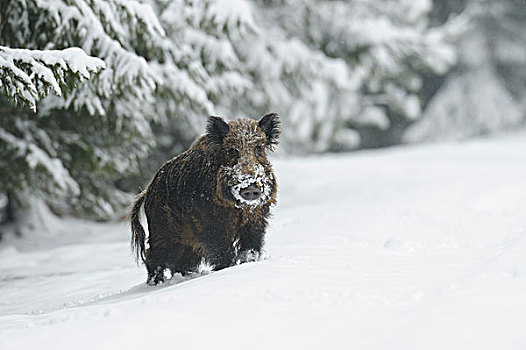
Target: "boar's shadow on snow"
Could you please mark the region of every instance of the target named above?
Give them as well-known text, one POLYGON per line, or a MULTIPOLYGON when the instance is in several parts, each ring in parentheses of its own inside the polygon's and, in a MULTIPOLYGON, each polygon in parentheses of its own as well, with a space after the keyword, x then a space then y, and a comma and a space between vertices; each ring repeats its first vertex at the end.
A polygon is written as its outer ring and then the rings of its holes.
POLYGON ((258 121, 242 118, 227 123, 219 117, 213 116, 209 118, 205 134, 196 141, 191 148, 165 163, 157 172, 146 190, 138 195, 128 216, 131 224, 132 244, 137 260, 141 259, 146 266, 148 274, 147 284, 153 285, 163 282, 166 268, 173 273, 186 274, 197 270, 201 262, 206 262, 218 270, 240 263, 256 260, 261 253, 271 205, 276 203, 277 181, 267 155, 278 143, 281 123, 278 114, 272 113, 264 116, 258 121), (148 238, 140 222, 140 211, 143 204, 147 220, 149 233, 148 238))

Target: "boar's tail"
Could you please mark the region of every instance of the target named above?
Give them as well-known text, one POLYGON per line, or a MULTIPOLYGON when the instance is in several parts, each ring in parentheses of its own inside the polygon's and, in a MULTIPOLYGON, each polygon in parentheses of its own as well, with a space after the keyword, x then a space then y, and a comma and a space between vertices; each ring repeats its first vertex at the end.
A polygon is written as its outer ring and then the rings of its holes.
POLYGON ((138 264, 140 259, 145 263, 145 245, 146 235, 143 227, 140 221, 140 211, 146 196, 147 192, 146 190, 139 194, 136 198, 130 211, 127 218, 131 225, 132 236, 131 239, 131 246, 132 250, 135 254, 136 260, 138 264))

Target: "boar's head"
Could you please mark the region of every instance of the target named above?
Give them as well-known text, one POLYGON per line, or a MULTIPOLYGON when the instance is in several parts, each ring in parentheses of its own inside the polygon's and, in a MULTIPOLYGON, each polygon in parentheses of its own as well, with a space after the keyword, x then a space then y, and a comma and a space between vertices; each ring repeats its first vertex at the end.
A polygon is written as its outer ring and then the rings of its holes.
POLYGON ((219 117, 210 117, 207 126, 207 134, 213 155, 220 165, 217 175, 217 184, 215 198, 216 203, 222 206, 253 209, 275 201, 277 189, 277 182, 270 163, 267 157, 267 152, 272 152, 277 144, 280 133, 280 118, 275 112, 264 116, 258 121, 242 118, 227 123, 219 117))

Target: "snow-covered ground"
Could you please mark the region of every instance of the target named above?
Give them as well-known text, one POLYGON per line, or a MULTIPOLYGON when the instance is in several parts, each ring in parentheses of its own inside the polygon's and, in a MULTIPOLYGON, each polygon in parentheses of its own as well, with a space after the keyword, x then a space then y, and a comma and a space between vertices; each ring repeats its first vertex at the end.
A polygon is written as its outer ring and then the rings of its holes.
POLYGON ((135 266, 129 248, 129 231, 123 223, 99 224, 74 221, 45 221, 52 233, 34 235, 33 239, 15 240, 9 237, 0 244, 0 349, 248 349, 526 349, 526 133, 486 140, 399 148, 319 157, 280 159, 274 162, 280 182, 280 196, 267 238, 267 259, 188 279, 177 276, 164 286, 146 287, 144 270, 135 266))

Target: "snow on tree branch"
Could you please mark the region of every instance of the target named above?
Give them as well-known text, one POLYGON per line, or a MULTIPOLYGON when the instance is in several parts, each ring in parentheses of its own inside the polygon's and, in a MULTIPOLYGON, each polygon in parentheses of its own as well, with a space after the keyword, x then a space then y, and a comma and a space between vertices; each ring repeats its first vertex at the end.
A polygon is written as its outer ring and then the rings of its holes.
MULTIPOLYGON (((1 128, 0 129, 0 141, 9 146, 9 151, 16 153, 19 157, 23 157, 31 169, 36 170, 39 168, 50 174, 53 181, 58 187, 60 191, 68 191, 74 194, 80 193, 80 189, 78 183, 72 178, 70 173, 64 166, 61 160, 55 157, 50 156, 47 152, 37 145, 33 140, 21 139, 1 128)), ((29 171, 26 176, 30 174, 29 171)))
POLYGON ((89 57, 81 48, 70 48, 62 50, 38 50, 16 49, 0 46, 0 85, 7 98, 15 104, 26 105, 36 113, 36 102, 50 93, 60 96, 76 82, 91 78, 91 73, 98 72, 106 67, 103 61, 95 57, 89 57))

